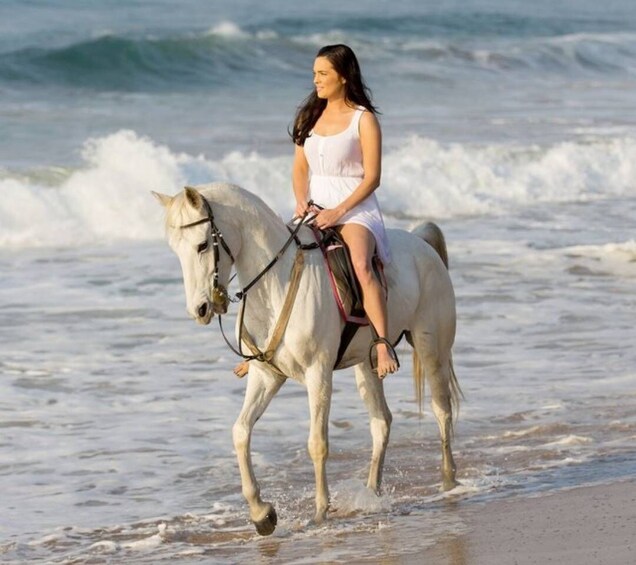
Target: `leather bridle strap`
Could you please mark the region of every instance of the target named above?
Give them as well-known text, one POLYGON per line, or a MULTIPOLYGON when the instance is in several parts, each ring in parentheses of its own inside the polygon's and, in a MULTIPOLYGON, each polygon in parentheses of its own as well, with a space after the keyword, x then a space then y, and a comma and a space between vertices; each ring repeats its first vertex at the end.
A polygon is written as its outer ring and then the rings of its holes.
POLYGON ((304 266, 304 251, 298 248, 290 276, 290 282, 283 306, 268 344, 264 351, 260 350, 247 330, 244 325, 242 313, 244 309, 242 308, 239 331, 239 340, 245 343, 252 353, 252 356, 246 356, 241 353, 237 352, 247 360, 257 360, 266 363, 280 376, 287 378, 289 377, 274 363, 273 358, 281 342, 287 327, 299 288, 304 266))
POLYGON ((208 201, 203 196, 202 198, 207 214, 207 216, 199 220, 180 226, 181 230, 210 222, 211 232, 213 236, 213 244, 220 242, 223 248, 231 259, 233 263, 236 262, 229 247, 225 241, 222 234, 214 222, 214 215, 208 201))

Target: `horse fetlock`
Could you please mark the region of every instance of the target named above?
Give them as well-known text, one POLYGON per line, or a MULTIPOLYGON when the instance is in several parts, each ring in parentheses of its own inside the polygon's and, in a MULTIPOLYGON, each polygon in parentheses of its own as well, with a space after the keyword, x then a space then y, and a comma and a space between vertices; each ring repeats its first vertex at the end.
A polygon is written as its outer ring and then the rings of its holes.
POLYGON ((372 492, 378 497, 382 496, 381 495, 381 485, 379 480, 375 477, 372 478, 370 477, 367 482, 367 489, 372 492))
POLYGON ((325 509, 319 509, 317 510, 313 520, 311 524, 318 525, 318 526, 324 524, 327 519, 327 508, 323 508, 325 509))
POLYGON ((446 492, 451 490, 462 484, 460 482, 456 480, 454 476, 451 477, 443 477, 442 486, 442 491, 446 492))
POLYGON ((273 506, 269 503, 264 503, 264 509, 256 515, 251 516, 258 534, 265 536, 271 535, 274 531, 277 524, 277 514, 273 506))
POLYGON ((454 462, 448 465, 443 465, 442 472, 442 490, 447 491, 451 490, 460 484, 456 479, 456 468, 454 462))

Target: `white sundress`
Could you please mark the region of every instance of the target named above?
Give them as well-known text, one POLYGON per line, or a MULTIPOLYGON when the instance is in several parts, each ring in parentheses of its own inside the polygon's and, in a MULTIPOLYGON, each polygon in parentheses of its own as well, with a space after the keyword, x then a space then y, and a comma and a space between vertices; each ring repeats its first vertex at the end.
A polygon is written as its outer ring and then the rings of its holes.
MULTIPOLYGON (((337 134, 326 136, 318 135, 312 131, 305 141, 304 152, 310 169, 309 196, 317 204, 325 208, 334 208, 343 202, 358 186, 363 179, 364 171, 362 161, 362 151, 359 134, 359 122, 365 108, 359 107, 355 112, 348 129, 337 134)), ((378 254, 384 265, 390 264, 391 256, 383 219, 375 193, 373 193, 342 217, 338 224, 353 223, 363 225, 374 235, 378 254)))

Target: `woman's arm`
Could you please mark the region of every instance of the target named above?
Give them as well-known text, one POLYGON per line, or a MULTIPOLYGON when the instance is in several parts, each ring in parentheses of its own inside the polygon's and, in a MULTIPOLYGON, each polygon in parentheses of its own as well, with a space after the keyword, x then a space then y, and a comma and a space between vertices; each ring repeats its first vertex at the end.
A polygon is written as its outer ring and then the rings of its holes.
POLYGON ((294 158, 292 172, 292 181, 293 189, 296 201, 295 216, 302 217, 307 210, 309 178, 309 166, 304 151, 304 147, 299 145, 295 145, 294 158))
POLYGON ((349 197, 348 197, 335 208, 322 210, 316 218, 316 225, 322 229, 336 225, 344 215, 374 192, 380 186, 381 170, 381 130, 377 118, 372 112, 367 111, 362 114, 360 121, 360 140, 362 152, 362 158, 364 173, 362 181, 349 197))

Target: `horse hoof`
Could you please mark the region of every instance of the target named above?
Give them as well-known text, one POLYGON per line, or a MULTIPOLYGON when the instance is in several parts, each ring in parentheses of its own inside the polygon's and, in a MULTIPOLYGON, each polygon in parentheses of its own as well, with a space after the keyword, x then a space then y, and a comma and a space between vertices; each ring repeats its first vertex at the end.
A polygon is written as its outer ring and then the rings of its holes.
POLYGON ((309 527, 318 527, 322 526, 326 523, 327 519, 327 516, 326 512, 318 512, 314 517, 314 518, 307 523, 308 528, 309 527))
POLYGON ((264 518, 258 521, 253 521, 258 534, 262 536, 266 536, 271 535, 274 531, 277 524, 277 515, 275 510, 273 506, 269 505, 268 510, 264 518))

